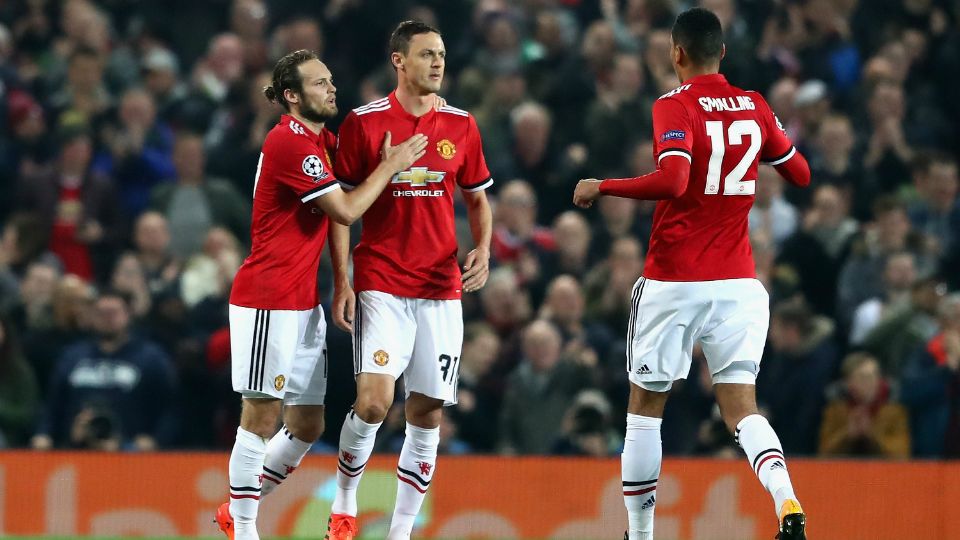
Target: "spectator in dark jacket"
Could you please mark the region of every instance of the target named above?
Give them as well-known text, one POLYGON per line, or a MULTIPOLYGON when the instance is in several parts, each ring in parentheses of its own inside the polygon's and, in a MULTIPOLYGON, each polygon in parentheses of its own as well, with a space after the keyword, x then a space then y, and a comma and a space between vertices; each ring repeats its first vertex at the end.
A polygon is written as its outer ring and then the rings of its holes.
POLYGON ((96 300, 94 312, 95 339, 81 342, 65 350, 57 365, 50 384, 44 411, 32 443, 34 448, 70 447, 112 450, 123 448, 146 451, 169 445, 173 437, 175 417, 173 409, 175 385, 172 367, 166 355, 153 344, 130 334, 131 311, 128 300, 123 294, 107 291, 96 300))
POLYGON ((916 351, 905 367, 902 378, 902 400, 909 409, 913 443, 913 456, 931 458, 946 457, 960 457, 960 294, 955 293, 944 298, 941 303, 941 332, 916 351))
POLYGON ((833 341, 834 325, 828 318, 813 315, 803 302, 789 299, 774 308, 770 323, 769 345, 762 361, 757 387, 758 397, 769 406, 771 424, 780 436, 784 451, 790 454, 811 455, 816 451, 825 386, 831 380, 838 361, 838 351, 833 341))

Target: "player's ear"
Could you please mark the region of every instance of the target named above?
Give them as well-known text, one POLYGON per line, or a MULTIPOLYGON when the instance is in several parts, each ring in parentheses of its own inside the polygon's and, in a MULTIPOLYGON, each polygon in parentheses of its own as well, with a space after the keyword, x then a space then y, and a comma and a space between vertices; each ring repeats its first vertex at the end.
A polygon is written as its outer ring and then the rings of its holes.
POLYGON ((721 60, 725 57, 726 51, 725 43, 723 43, 721 48, 720 59, 721 60))
POLYGON ((300 99, 299 93, 290 88, 288 88, 283 91, 283 96, 287 103, 299 103, 300 99))
POLYGON ((403 55, 399 52, 392 52, 391 55, 391 62, 394 68, 398 71, 404 71, 403 60, 403 55))
POLYGON ((676 65, 682 65, 684 62, 685 52, 680 45, 675 44, 672 49, 671 53, 673 62, 676 65))

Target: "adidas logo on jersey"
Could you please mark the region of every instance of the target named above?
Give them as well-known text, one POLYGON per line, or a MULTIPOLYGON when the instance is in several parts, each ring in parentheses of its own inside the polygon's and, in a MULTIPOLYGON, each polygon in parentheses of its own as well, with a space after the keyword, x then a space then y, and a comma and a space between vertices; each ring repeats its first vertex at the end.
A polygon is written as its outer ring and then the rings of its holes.
POLYGON ((654 506, 656 501, 655 500, 655 496, 651 496, 649 499, 642 504, 641 509, 642 510, 648 509, 654 506))
POLYGON ((302 125, 292 120, 289 123, 289 127, 293 133, 300 135, 306 135, 305 129, 302 125))
POLYGON ((652 374, 652 372, 646 364, 642 364, 641 367, 636 370, 636 374, 641 375, 648 375, 652 374))

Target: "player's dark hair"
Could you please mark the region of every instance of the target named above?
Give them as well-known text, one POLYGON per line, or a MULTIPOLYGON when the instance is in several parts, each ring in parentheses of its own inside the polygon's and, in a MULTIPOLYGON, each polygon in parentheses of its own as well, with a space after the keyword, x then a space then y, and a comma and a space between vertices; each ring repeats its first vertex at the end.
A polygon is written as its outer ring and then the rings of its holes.
POLYGON ((441 35, 440 31, 432 26, 424 22, 416 20, 408 20, 400 23, 392 33, 389 40, 390 54, 398 52, 404 55, 408 54, 411 40, 415 36, 420 34, 433 33, 441 35))
POLYGON ((717 62, 721 59, 723 48, 723 37, 721 24, 717 16, 711 11, 701 8, 692 8, 680 14, 677 18, 672 29, 672 35, 674 43, 682 48, 694 64, 704 66, 717 62))
POLYGON ((287 88, 299 93, 303 92, 303 80, 298 66, 308 61, 319 59, 313 51, 302 49, 287 54, 278 61, 274 69, 271 85, 263 87, 263 94, 270 102, 279 103, 286 111, 290 111, 290 106, 283 94, 287 88))

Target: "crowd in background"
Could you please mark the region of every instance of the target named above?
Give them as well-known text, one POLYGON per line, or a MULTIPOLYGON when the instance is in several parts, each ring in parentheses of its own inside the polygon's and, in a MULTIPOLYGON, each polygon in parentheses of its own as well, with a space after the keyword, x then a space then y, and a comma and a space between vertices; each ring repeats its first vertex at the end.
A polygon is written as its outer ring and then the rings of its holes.
MULTIPOLYGON (((631 177, 653 171, 650 108, 655 98, 679 85, 668 57, 674 15, 695 3, 681 0, 425 0, 417 2, 249 0, 21 0, 0 7, 0 447, 141 449, 230 447, 241 401, 230 388, 227 304, 231 281, 248 248, 252 189, 261 143, 281 111, 261 96, 275 59, 301 47, 317 51, 333 72, 341 113, 387 94, 396 83, 385 52, 387 37, 397 22, 414 17, 441 27, 448 52, 443 96, 476 116, 495 185, 490 191, 495 219, 491 277, 483 291, 463 297, 466 326, 457 403, 443 415, 441 452, 617 455, 629 387, 624 366, 631 285, 642 274, 654 203, 606 197, 586 213, 571 206, 572 189, 580 177, 631 177)), ((720 68, 734 85, 764 92, 787 132, 812 165, 812 186, 805 191, 786 186, 772 169, 762 168, 749 224, 758 276, 771 294, 771 327, 758 381, 759 402, 791 455, 960 458, 960 294, 960 224, 957 163, 960 102, 952 93, 960 72, 960 2, 948 0, 703 0, 725 26, 726 56, 720 68)), ((663 426, 664 452, 671 455, 730 455, 738 450, 714 407, 702 353, 696 350, 689 378, 675 385, 663 426)), ((349 335, 330 325, 328 419, 342 418, 354 397, 349 335)), ((403 435, 403 407, 394 407, 377 444, 397 450, 403 435)), ((457 214, 463 254, 473 246, 463 212, 457 214)), ((320 272, 324 302, 330 300, 330 266, 324 260, 320 272)), ((332 425, 322 440, 335 444, 339 428, 332 425)))

